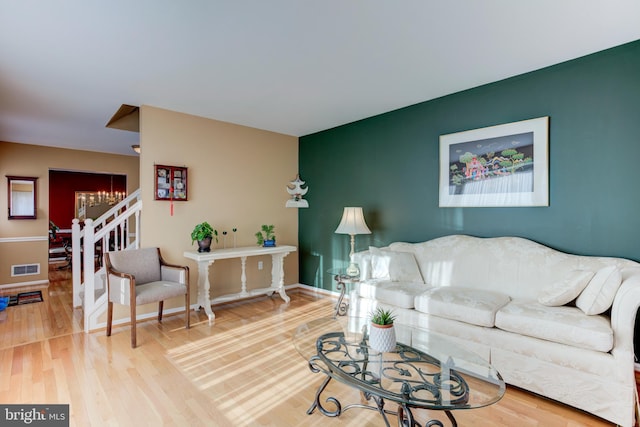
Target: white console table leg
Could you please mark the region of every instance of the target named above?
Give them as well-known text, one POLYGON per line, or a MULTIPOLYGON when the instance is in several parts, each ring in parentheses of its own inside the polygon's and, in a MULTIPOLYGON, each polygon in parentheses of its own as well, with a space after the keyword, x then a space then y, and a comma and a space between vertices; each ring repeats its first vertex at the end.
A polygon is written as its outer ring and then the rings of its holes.
POLYGON ((239 294, 243 296, 247 295, 246 276, 246 261, 247 257, 242 255, 241 260, 241 294, 239 294))
POLYGON ((198 294, 197 301, 199 306, 203 307, 210 323, 215 319, 215 315, 212 310, 211 306, 209 272, 209 267, 215 260, 205 261, 198 262, 198 294))
POLYGON ((278 291, 281 297, 286 303, 290 303, 290 297, 286 294, 284 286, 284 256, 287 254, 279 253, 277 254, 272 254, 272 282, 271 286, 274 288, 278 288, 278 291))

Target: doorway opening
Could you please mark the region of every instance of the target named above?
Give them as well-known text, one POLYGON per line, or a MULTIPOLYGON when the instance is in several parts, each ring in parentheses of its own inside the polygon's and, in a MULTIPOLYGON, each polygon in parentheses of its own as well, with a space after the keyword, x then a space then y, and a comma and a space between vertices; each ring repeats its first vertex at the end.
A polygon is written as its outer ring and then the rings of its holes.
MULTIPOLYGON (((63 270, 71 270, 71 228, 73 219, 78 217, 82 221, 88 218, 95 219, 111 208, 118 198, 126 197, 127 185, 127 176, 122 174, 116 174, 93 172, 85 172, 50 169, 49 174, 49 271, 50 281, 54 278, 51 274, 63 270)), ((56 273, 55 278, 60 277, 56 273)))

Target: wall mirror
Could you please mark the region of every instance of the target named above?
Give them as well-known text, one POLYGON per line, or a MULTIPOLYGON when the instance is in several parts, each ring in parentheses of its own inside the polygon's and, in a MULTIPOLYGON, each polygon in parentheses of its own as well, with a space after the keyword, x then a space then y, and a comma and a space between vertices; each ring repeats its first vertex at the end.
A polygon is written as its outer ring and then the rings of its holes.
POLYGON ((8 219, 36 219, 37 207, 37 188, 36 183, 38 178, 31 177, 7 176, 8 182, 8 219))

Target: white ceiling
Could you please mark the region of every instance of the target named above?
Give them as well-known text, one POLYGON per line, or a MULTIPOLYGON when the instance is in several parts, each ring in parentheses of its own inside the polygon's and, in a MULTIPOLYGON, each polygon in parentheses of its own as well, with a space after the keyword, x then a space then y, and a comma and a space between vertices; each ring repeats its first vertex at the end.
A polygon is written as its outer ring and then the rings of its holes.
POLYGON ((640 0, 410 0, 118 0, 98 1, 76 0, 0 0, 0 140, 126 154, 139 139, 138 133, 104 128, 121 104, 149 105, 297 136, 304 135, 533 70, 640 39, 640 0))

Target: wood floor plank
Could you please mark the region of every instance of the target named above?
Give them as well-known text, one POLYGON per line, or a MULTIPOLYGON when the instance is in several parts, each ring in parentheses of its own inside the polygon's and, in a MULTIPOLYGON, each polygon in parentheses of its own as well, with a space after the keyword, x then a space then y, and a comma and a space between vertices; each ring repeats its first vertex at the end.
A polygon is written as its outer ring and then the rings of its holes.
MULTIPOLYGON (((9 308, 7 320, 0 325, 0 403, 69 403, 72 426, 271 426, 384 426, 383 421, 375 411, 356 409, 347 410, 339 418, 328 418, 317 411, 310 415, 305 414, 323 377, 310 371, 307 363, 295 350, 291 341, 294 329, 300 324, 319 317, 332 315, 335 300, 300 292, 290 292, 291 302, 287 304, 278 297, 263 297, 216 306, 216 321, 210 325, 203 312, 191 312, 192 329, 184 330, 184 313, 164 317, 162 325, 151 319, 138 324, 138 348, 130 349, 129 326, 116 325, 110 338, 102 331, 86 334, 81 329, 81 317, 71 309, 70 285, 62 272, 56 272, 58 278, 45 290, 44 302, 9 308)), ((455 412, 460 426, 515 426, 599 427, 612 425, 596 417, 513 387, 508 387, 505 396, 500 402, 485 408, 455 412)), ((345 402, 359 402, 362 395, 343 384, 332 382, 326 391, 345 402)), ((418 418, 422 422, 434 416, 449 425, 442 413, 419 411, 418 418)))

